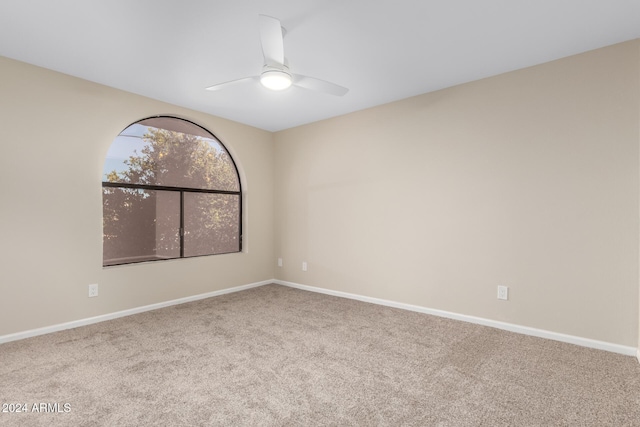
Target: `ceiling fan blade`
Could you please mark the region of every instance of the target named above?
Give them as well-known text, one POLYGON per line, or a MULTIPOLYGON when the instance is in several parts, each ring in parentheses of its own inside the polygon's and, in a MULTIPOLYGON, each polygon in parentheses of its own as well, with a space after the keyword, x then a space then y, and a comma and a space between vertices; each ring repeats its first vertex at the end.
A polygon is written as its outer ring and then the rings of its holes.
POLYGON ((233 86, 237 84, 260 79, 257 77, 247 77, 239 79, 238 79, 221 83, 207 87, 206 90, 213 91, 215 91, 228 88, 233 86))
POLYGON ((342 96, 346 94, 350 89, 326 81, 311 77, 300 75, 293 75, 293 84, 300 87, 311 90, 325 93, 337 96, 342 96))
POLYGON ((264 15, 259 15, 259 24, 260 38, 265 61, 266 65, 280 64, 284 64, 284 55, 283 34, 281 24, 278 19, 264 15))

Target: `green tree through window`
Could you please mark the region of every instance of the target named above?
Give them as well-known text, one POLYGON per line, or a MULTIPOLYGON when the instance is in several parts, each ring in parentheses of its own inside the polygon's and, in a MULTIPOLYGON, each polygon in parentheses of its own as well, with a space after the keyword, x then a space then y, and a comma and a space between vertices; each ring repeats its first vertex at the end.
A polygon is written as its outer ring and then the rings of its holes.
POLYGON ((155 117, 132 124, 115 139, 106 158, 103 179, 103 266, 136 262, 236 252, 241 251, 241 194, 238 174, 235 164, 222 143, 206 130, 188 121, 171 117, 155 117))

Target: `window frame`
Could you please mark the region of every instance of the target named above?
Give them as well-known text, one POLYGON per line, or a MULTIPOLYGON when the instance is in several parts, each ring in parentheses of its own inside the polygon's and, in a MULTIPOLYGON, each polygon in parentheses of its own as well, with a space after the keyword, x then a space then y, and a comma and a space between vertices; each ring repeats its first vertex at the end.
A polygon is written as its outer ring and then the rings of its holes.
MULTIPOLYGON (((115 266, 182 259, 193 258, 216 255, 221 255, 235 253, 241 253, 243 250, 243 213, 242 184, 238 167, 235 160, 227 148, 218 137, 202 126, 190 120, 178 117, 167 115, 157 115, 144 118, 134 122, 123 129, 118 136, 128 128, 143 121, 156 118, 171 119, 179 120, 198 127, 208 134, 224 149, 234 168, 238 184, 238 191, 173 186, 127 183, 103 181, 101 188, 115 188, 156 191, 180 192, 180 204, 179 208, 180 214, 179 235, 180 249, 180 253, 179 257, 163 259, 145 259, 105 265, 103 257, 103 268, 115 266), (184 256, 184 246, 185 228, 184 197, 185 193, 200 193, 213 194, 234 195, 238 197, 238 206, 239 210, 238 219, 238 251, 184 256)), ((103 252, 104 250, 104 224, 103 226, 103 252)), ((103 199, 103 220, 104 218, 104 197, 103 199)))

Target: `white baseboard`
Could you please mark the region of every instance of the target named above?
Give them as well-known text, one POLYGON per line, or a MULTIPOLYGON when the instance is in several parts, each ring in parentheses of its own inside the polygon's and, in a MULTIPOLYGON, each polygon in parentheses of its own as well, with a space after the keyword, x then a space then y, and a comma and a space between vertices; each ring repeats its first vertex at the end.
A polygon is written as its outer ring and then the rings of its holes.
POLYGON ((25 331, 6 335, 0 336, 0 344, 46 334, 74 328, 114 319, 166 307, 185 303, 208 298, 249 289, 273 283, 273 280, 258 282, 226 289, 191 296, 163 302, 125 310, 93 317, 25 331))
POLYGON ((97 323, 144 312, 212 297, 245 290, 273 283, 303 290, 356 300, 386 306, 448 318, 491 327, 532 336, 554 340, 591 348, 637 357, 640 363, 640 348, 631 347, 569 335, 513 324, 472 316, 376 298, 332 290, 273 279, 182 298, 83 319, 6 335, 0 336, 0 344, 97 323))
POLYGON ((640 362, 640 344, 639 342, 639 347, 637 351, 636 357, 637 357, 639 364, 640 362))
POLYGON ((640 362, 640 349, 596 340, 569 335, 503 322, 472 316, 434 309, 387 300, 364 296, 294 283, 280 280, 274 280, 273 283, 304 290, 366 302, 381 305, 413 311, 491 327, 527 335, 553 340, 630 356, 636 355, 640 362))

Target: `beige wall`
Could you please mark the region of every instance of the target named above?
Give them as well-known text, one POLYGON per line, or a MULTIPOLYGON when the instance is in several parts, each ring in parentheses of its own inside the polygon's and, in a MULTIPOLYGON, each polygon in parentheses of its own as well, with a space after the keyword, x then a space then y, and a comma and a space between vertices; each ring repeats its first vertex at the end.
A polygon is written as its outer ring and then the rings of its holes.
POLYGON ((277 133, 276 141, 276 256, 283 256, 284 267, 276 269, 277 279, 506 322, 628 346, 638 345, 639 243, 639 41, 637 40, 277 133), (510 301, 496 300, 496 286, 502 284, 510 287, 510 301), (308 272, 301 271, 301 261, 308 261, 308 272))
POLYGON ((268 132, 92 83, 0 57, 0 212, 0 335, 8 334, 269 279, 273 278, 273 135, 268 132), (104 159, 111 142, 119 132, 134 121, 156 114, 169 114, 189 119, 205 127, 216 135, 235 157, 243 175, 245 253, 106 268, 102 269, 102 215, 101 178, 104 159), (87 284, 99 283, 99 297, 88 299, 87 284))
POLYGON ((0 335, 22 331, 273 278, 455 312, 630 346, 640 343, 639 216, 640 182, 640 42, 638 40, 274 134, 0 57, 0 242, 0 335), (154 114, 170 114, 190 119, 214 132, 234 156, 243 175, 245 253, 102 269, 100 180, 103 162, 112 139, 131 122, 154 114), (502 302, 495 298, 497 284, 510 286, 510 301, 502 302), (100 297, 87 299, 87 284, 100 283, 100 297), (274 270, 274 257, 283 256, 285 267, 274 270), (309 272, 300 271, 301 261, 309 262, 309 272))

